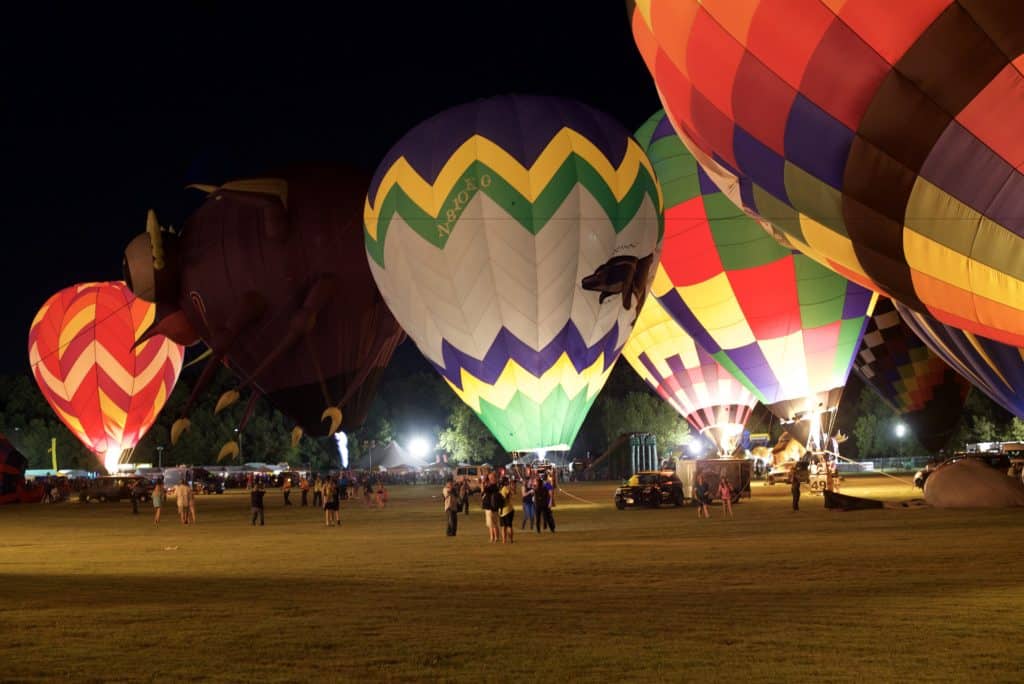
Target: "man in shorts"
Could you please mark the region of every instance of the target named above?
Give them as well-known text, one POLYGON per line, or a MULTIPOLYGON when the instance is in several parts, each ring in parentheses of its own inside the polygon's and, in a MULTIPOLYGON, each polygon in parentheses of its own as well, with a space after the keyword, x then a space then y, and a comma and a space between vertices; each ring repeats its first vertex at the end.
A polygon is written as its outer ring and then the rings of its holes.
POLYGON ((192 494, 192 489, 184 479, 174 487, 173 493, 176 499, 179 517, 182 524, 188 524, 189 520, 189 511, 192 494))

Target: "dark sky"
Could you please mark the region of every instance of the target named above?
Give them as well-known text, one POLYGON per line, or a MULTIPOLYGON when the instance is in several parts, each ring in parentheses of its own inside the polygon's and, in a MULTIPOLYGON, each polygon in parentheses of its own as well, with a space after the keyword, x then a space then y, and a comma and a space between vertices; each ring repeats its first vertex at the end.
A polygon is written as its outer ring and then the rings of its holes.
POLYGON ((331 11, 298 13, 282 2, 263 12, 258 4, 237 5, 171 3, 176 9, 160 15, 147 6, 144 14, 69 14, 8 18, 0 36, 0 55, 3 59, 0 152, 4 205, 1 220, 6 281, 0 373, 28 371, 26 344, 31 318, 51 293, 78 282, 121 278, 121 249, 143 227, 147 208, 156 208, 162 223, 180 226, 200 195, 183 189, 188 182, 221 182, 258 161, 335 160, 372 171, 391 145, 414 124, 446 108, 476 98, 505 93, 536 93, 574 97, 613 115, 632 131, 659 107, 656 92, 631 40, 624 2, 581 0, 379 2, 337 3, 331 11))

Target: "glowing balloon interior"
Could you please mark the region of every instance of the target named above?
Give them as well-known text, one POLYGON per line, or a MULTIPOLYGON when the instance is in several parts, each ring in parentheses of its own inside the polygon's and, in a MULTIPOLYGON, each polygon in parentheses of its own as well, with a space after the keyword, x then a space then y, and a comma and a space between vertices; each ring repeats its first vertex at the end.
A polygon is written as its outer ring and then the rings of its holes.
POLYGON ((29 333, 29 358, 33 374, 44 396, 62 422, 112 471, 123 451, 134 447, 154 422, 176 383, 183 362, 183 348, 163 336, 155 336, 134 347, 136 337, 153 323, 156 306, 137 298, 123 282, 84 283, 67 288, 52 296, 37 313, 29 333))

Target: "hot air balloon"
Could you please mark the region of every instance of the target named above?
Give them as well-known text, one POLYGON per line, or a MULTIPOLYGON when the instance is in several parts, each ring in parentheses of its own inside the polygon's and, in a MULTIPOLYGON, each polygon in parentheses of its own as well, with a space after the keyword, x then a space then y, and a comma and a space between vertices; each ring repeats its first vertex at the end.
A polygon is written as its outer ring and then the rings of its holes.
POLYGON ((791 245, 852 280, 949 324, 1015 346, 1024 346, 1024 96, 1021 56, 1024 49, 1024 3, 927 0, 894 3, 750 0, 636 0, 629 5, 634 38, 674 126, 689 147, 736 175, 743 206, 781 230, 791 245))
POLYGON ((626 130, 606 115, 574 101, 550 97, 502 96, 454 107, 418 125, 396 144, 381 163, 370 187, 365 210, 365 244, 373 277, 392 311, 421 351, 465 403, 471 407, 507 451, 567 450, 628 338, 647 291, 661 240, 660 193, 648 160, 626 130))
MULTIPOLYGON (((368 179, 361 174, 336 167, 296 165, 264 178, 234 180, 221 186, 195 186, 210 196, 187 220, 181 234, 161 229, 151 213, 147 233, 137 236, 125 251, 125 265, 130 285, 139 296, 157 303, 157 321, 142 337, 162 332, 185 344, 203 339, 214 355, 194 389, 190 405, 203 390, 214 369, 224 362, 241 377, 241 387, 225 394, 218 403, 218 411, 238 400, 240 391, 251 390, 249 409, 261 394, 310 435, 326 435, 359 427, 366 417, 379 377, 404 335, 373 284, 362 247, 361 208, 368 179)), ((181 418, 172 429, 173 440, 188 423, 181 418)))
POLYGON ((821 418, 836 409, 876 295, 795 251, 782 247, 755 221, 743 214, 717 187, 680 142, 662 111, 652 116, 636 134, 647 151, 663 189, 665 200, 665 237, 661 262, 651 292, 688 334, 783 421, 791 421, 788 431, 804 444, 813 435, 821 446, 821 418))
POLYGON ((928 347, 901 319, 892 301, 881 297, 870 319, 854 364, 854 370, 896 414, 902 417, 922 445, 933 452, 942 449, 956 431, 970 387, 969 383, 928 347))
POLYGON ((101 282, 70 286, 50 297, 35 316, 30 329, 28 341, 29 358, 33 374, 44 396, 58 417, 85 446, 98 456, 108 470, 112 470, 126 450, 133 449, 153 423, 173 389, 181 369, 184 352, 181 346, 162 336, 156 335, 136 346, 136 337, 153 323, 156 307, 134 295, 123 282, 101 282))
POLYGON ((656 299, 651 298, 644 305, 633 331, 622 352, 622 356, 646 382, 699 432, 710 436, 723 454, 731 454, 757 400, 752 393, 738 381, 694 341, 668 314, 656 299))
POLYGON ((903 321, 928 347, 974 386, 1015 416, 1024 419, 1024 350, 997 342, 941 323, 924 314, 917 313, 898 302, 893 302, 903 321))

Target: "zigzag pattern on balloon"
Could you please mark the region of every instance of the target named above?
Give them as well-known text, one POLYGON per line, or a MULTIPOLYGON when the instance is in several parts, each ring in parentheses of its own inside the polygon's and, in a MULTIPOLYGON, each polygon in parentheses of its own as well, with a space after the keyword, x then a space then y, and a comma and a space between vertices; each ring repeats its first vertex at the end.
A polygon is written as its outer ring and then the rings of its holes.
POLYGON ((479 382, 494 385, 507 371, 513 365, 532 378, 544 378, 552 372, 563 369, 572 373, 584 373, 601 361, 600 373, 611 369, 603 364, 609 359, 617 359, 620 349, 615 346, 619 333, 617 322, 594 345, 588 345, 571 319, 552 339, 543 349, 536 350, 522 341, 503 326, 491 344, 484 358, 476 359, 460 351, 443 339, 442 346, 444 365, 432 364, 454 388, 465 391, 462 378, 468 376, 479 382))
POLYGON ((520 392, 516 392, 505 407, 494 406, 481 397, 477 415, 507 451, 528 451, 544 448, 559 450, 569 449, 575 436, 596 398, 596 394, 610 374, 610 370, 593 378, 590 391, 569 396, 561 385, 557 386, 541 401, 535 401, 520 392))
POLYGON ((535 234, 543 228, 576 184, 584 186, 600 203, 617 232, 629 224, 645 197, 651 197, 658 208, 662 206, 661 192, 649 161, 641 148, 630 139, 624 158, 618 167, 614 167, 597 147, 574 131, 565 128, 555 135, 532 166, 527 168, 506 151, 482 136, 474 135, 459 147, 431 185, 401 156, 385 174, 375 197, 368 196, 364 210, 367 250, 377 263, 383 266, 382 246, 392 217, 397 213, 424 239, 439 247, 443 246, 463 209, 477 192, 483 192, 500 206, 524 228, 535 234))
POLYGON ((560 388, 570 400, 582 394, 589 400, 596 396, 611 368, 605 365, 606 356, 600 355, 587 367, 578 369, 567 354, 562 354, 548 371, 538 377, 511 358, 507 363, 500 374, 492 380, 476 377, 464 370, 461 374, 459 386, 446 380, 463 401, 479 413, 482 401, 503 410, 518 396, 538 404, 542 403, 554 392, 560 388))
POLYGON ((90 283, 65 290, 51 298, 36 315, 29 332, 29 356, 34 376, 55 413, 82 442, 95 453, 104 454, 111 449, 122 450, 134 445, 152 423, 174 385, 183 362, 183 348, 158 336, 130 349, 137 335, 147 328, 154 318, 155 306, 137 298, 121 283, 90 283))

